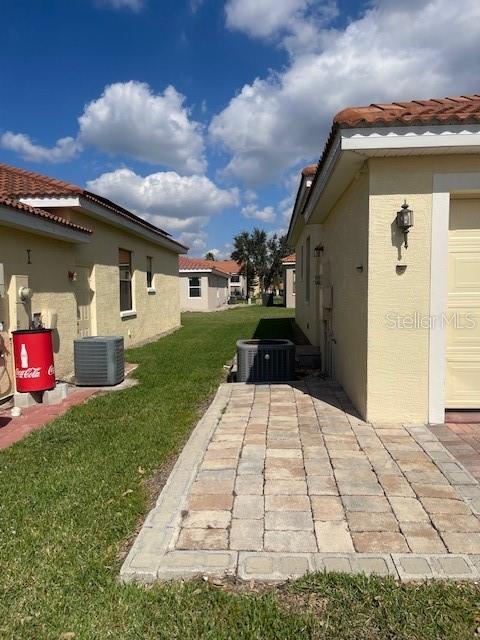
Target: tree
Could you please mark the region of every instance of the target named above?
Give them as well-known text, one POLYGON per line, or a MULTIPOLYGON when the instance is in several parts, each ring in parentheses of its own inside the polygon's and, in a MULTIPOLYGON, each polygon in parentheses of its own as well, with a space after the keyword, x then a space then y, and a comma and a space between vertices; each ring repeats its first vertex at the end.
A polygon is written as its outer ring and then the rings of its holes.
POLYGON ((205 260, 208 260, 215 261, 215 256, 213 252, 212 251, 208 251, 205 255, 205 260))
POLYGON ((231 254, 231 258, 241 265, 241 272, 246 278, 246 297, 249 298, 255 276, 255 273, 252 261, 252 245, 250 236, 248 232, 242 232, 234 237, 233 243, 234 249, 231 254))
POLYGON ((242 273, 247 277, 247 296, 252 289, 255 280, 257 277, 262 293, 273 285, 277 286, 282 276, 282 258, 289 253, 286 241, 286 236, 277 237, 276 234, 268 240, 266 232, 256 227, 251 233, 245 231, 237 235, 233 240, 234 248, 231 258, 242 265, 242 273))
POLYGON ((275 233, 267 242, 268 260, 269 268, 265 280, 265 286, 268 288, 273 286, 277 288, 283 276, 283 271, 282 260, 289 252, 286 235, 278 237, 275 233))

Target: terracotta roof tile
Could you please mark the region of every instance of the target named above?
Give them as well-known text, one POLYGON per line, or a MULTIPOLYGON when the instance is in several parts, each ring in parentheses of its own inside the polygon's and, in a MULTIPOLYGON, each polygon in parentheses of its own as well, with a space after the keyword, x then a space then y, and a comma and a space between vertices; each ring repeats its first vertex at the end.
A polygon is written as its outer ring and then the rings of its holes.
POLYGON ((1 163, 0 162, 0 197, 16 200, 21 198, 48 197, 65 197, 80 196, 113 212, 163 237, 171 238, 170 234, 120 206, 103 197, 83 189, 76 185, 40 174, 1 163))
POLYGON ((349 107, 336 114, 317 166, 312 186, 307 197, 304 207, 308 201, 311 193, 325 162, 339 128, 369 127, 380 126, 433 125, 471 123, 480 123, 480 94, 471 94, 473 95, 415 100, 404 102, 399 101, 391 103, 373 103, 369 106, 357 107, 349 107))
POLYGON ((214 270, 227 276, 230 274, 226 271, 224 269, 217 266, 218 262, 213 260, 207 260, 183 256, 179 256, 179 270, 195 270, 199 271, 204 270, 214 270))
POLYGON ((282 264, 291 263, 295 263, 296 261, 296 254, 294 253, 287 256, 282 259, 282 264))
POLYGON ((236 275, 240 273, 242 266, 233 260, 216 260, 215 263, 219 269, 230 274, 236 275))
POLYGON ((334 118, 334 124, 343 127, 359 127, 384 125, 439 124, 459 124, 467 122, 480 123, 480 94, 474 94, 467 96, 461 96, 436 99, 415 100, 407 102, 398 102, 383 104, 373 104, 362 107, 350 107, 338 112, 334 118))
POLYGON ((317 163, 315 163, 307 166, 303 168, 302 172, 302 175, 306 177, 315 175, 317 168, 317 163))
POLYGON ((0 205, 4 206, 38 217, 87 234, 91 234, 92 230, 74 223, 57 215, 51 213, 42 209, 30 206, 13 199, 4 197, 0 195, 0 205))

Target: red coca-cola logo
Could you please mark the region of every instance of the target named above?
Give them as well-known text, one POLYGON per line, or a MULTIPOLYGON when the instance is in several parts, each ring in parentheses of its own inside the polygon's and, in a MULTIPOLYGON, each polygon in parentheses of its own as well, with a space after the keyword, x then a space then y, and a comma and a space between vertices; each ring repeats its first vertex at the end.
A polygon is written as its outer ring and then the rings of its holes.
POLYGON ((41 367, 30 367, 26 369, 16 369, 16 377, 23 379, 33 379, 41 377, 41 367))
MULTIPOLYGON (((30 367, 26 369, 22 369, 16 368, 16 377, 23 379, 35 379, 41 377, 42 367, 30 367)), ((47 373, 50 376, 55 375, 55 369, 53 364, 49 366, 47 373)))

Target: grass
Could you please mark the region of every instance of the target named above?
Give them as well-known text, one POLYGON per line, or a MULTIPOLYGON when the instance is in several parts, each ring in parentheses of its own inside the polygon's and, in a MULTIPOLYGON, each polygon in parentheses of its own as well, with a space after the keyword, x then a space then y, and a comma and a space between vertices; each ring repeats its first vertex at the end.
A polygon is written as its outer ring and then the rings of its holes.
POLYGON ((185 314, 182 329, 154 344, 130 351, 127 357, 140 365, 135 374, 141 384, 130 389, 101 396, 75 408, 40 431, 0 454, 0 639, 153 639, 292 638, 392 639, 471 638, 475 627, 475 605, 480 594, 474 585, 437 584, 426 586, 397 586, 394 581, 315 574, 281 589, 269 589, 259 592, 218 587, 196 581, 144 588, 118 584, 119 551, 148 509, 148 480, 180 450, 204 405, 223 376, 222 366, 233 355, 236 339, 243 337, 290 337, 289 309, 252 307, 211 314, 185 314))

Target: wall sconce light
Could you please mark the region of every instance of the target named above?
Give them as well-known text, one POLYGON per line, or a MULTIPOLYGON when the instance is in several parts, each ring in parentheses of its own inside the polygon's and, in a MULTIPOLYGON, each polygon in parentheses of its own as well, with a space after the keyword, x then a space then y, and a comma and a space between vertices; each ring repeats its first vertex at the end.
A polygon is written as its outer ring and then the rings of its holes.
POLYGON ((314 249, 314 256, 316 257, 320 257, 324 250, 324 249, 323 245, 319 244, 314 249))
POLYGON ((408 234, 411 227, 413 227, 413 211, 409 207, 405 200, 400 209, 397 213, 397 227, 403 232, 404 236, 404 244, 405 248, 408 248, 408 234))
POLYGON ((77 279, 77 273, 74 271, 68 271, 68 278, 70 282, 75 282, 77 279))

